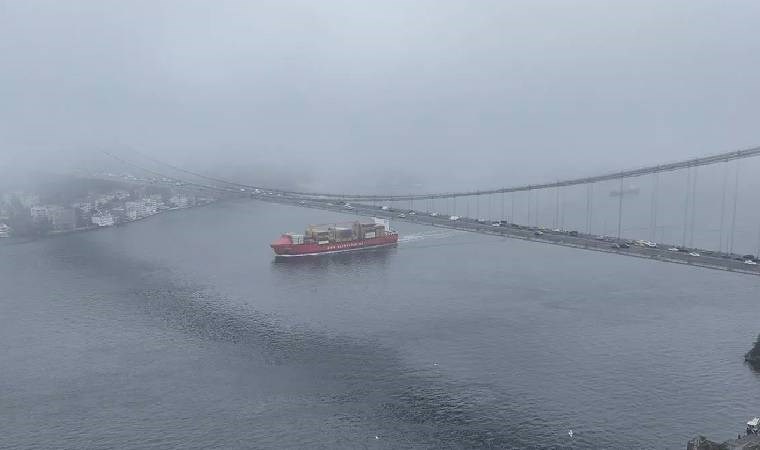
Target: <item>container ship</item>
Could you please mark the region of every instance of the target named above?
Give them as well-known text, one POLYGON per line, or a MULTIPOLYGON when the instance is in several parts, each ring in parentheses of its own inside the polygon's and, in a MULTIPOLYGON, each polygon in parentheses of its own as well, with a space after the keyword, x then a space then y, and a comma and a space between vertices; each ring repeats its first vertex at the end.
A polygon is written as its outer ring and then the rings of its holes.
POLYGON ((339 224, 323 225, 309 225, 303 234, 289 232, 284 234, 277 240, 270 245, 278 256, 302 256, 351 251, 363 249, 394 245, 398 242, 398 233, 390 229, 389 220, 374 218, 372 222, 357 221, 339 224))

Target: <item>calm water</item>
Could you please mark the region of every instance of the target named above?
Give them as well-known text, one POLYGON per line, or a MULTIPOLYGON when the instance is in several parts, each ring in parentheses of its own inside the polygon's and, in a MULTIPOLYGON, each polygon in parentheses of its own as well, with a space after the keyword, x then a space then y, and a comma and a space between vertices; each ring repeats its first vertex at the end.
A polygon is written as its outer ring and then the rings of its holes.
POLYGON ((748 418, 760 413, 760 377, 743 364, 742 356, 760 330, 760 278, 397 223, 403 238, 397 248, 282 262, 275 261, 267 244, 282 231, 301 229, 305 223, 335 220, 333 213, 251 202, 237 202, 166 214, 124 227, 24 243, 0 242, 0 448, 657 448, 683 449, 687 440, 700 432, 718 440, 734 437, 748 418))

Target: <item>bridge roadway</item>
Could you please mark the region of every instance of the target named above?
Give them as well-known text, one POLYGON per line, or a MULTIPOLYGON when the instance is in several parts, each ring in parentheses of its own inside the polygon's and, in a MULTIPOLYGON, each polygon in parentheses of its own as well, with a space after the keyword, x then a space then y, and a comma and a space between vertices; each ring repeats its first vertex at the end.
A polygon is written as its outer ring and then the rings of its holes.
POLYGON ((407 210, 396 209, 392 210, 383 210, 381 206, 351 203, 351 208, 324 199, 305 199, 274 193, 270 195, 263 193, 250 197, 258 200, 357 215, 384 218, 423 225, 518 239, 529 241, 641 258, 657 261, 681 264, 754 275, 760 275, 760 265, 746 265, 740 255, 729 255, 702 249, 688 249, 701 255, 692 257, 687 252, 666 250, 677 246, 661 244, 656 248, 644 247, 633 244, 628 248, 614 248, 613 245, 631 241, 624 239, 618 241, 614 238, 591 235, 579 232, 559 231, 516 224, 496 227, 489 223, 481 223, 474 219, 462 217, 453 222, 448 215, 431 216, 428 212, 407 210), (406 217, 398 217, 402 212, 406 217), (542 234, 536 235, 539 230, 542 234))

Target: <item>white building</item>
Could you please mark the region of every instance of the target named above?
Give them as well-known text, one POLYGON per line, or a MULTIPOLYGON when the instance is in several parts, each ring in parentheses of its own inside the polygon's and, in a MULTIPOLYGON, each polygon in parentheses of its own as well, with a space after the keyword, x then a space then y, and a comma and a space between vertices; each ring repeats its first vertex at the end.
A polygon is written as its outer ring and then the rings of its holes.
POLYGON ((91 219, 92 223, 100 227, 114 226, 115 220, 113 216, 108 213, 104 214, 99 214, 93 215, 91 219))
POLYGON ((49 217, 49 212, 47 206, 32 206, 30 209, 30 213, 33 221, 37 223, 47 221, 49 217))
POLYGON ((62 231, 72 230, 76 228, 76 215, 74 209, 66 208, 59 206, 48 207, 48 216, 54 229, 62 231))
POLYGON ((91 212, 93 208, 93 204, 89 202, 79 202, 71 205, 73 208, 78 209, 84 213, 89 213, 91 212))
POLYGON ((184 208, 188 207, 190 203, 190 199, 186 196, 181 194, 176 194, 170 198, 170 202, 175 205, 175 206, 180 208, 184 208))
POLYGON ((151 198, 142 198, 143 209, 145 216, 156 214, 158 210, 158 202, 151 198))
POLYGON ((125 213, 126 217, 130 220, 135 220, 140 217, 140 213, 142 206, 140 202, 129 201, 125 203, 125 213))
POLYGON ((98 197, 95 202, 97 206, 101 206, 106 204, 114 200, 117 197, 112 193, 107 193, 109 194, 104 194, 98 197))
POLYGON ((25 193, 21 192, 16 195, 18 199, 22 206, 26 208, 30 208, 33 206, 39 205, 40 201, 39 195, 29 193, 25 193))
POLYGON ((133 201, 125 202, 125 208, 127 219, 134 220, 156 214, 158 210, 158 205, 156 201, 149 198, 144 198, 139 201, 133 201))

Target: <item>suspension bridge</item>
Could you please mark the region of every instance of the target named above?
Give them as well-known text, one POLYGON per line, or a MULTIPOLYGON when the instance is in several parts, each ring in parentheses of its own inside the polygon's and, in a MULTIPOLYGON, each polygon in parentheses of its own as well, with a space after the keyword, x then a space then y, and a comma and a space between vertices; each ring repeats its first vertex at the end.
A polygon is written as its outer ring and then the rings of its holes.
MULTIPOLYGON (((106 153, 112 159, 142 175, 124 181, 209 192, 219 195, 252 197, 261 200, 350 213, 389 217, 405 221, 634 256, 758 274, 757 263, 760 258, 760 217, 753 189, 740 190, 741 168, 751 158, 760 156, 760 146, 685 160, 544 183, 450 192, 388 194, 380 193, 341 193, 295 190, 237 182, 196 172, 141 154, 132 158, 106 153), (743 215, 739 208, 739 200, 743 193, 747 204, 743 215), (706 193, 699 190, 698 173, 705 181, 706 193), (712 224, 703 226, 697 222, 699 210, 699 219, 712 224), (753 225, 758 232, 751 238, 753 225), (647 195, 640 195, 644 184, 647 195)), ((751 183, 756 177, 745 175, 751 183)))

